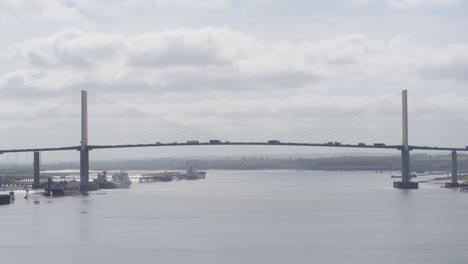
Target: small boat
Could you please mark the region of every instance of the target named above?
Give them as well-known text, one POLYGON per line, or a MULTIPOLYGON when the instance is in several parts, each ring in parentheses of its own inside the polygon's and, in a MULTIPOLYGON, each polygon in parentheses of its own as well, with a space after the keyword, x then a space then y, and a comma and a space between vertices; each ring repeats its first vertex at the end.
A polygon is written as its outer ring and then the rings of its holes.
POLYGON ((179 176, 180 173, 178 172, 169 172, 165 171, 163 172, 153 173, 143 174, 140 176, 139 181, 140 183, 153 182, 168 182, 172 181, 179 176))
POLYGON ((11 197, 9 194, 0 194, 0 205, 6 205, 11 203, 12 202, 11 197))
POLYGON ((53 196, 62 196, 75 194, 79 193, 79 187, 80 185, 78 181, 74 180, 70 181, 63 181, 56 183, 51 183, 49 189, 45 191, 53 196))
POLYGON ((167 173, 163 175, 161 175, 160 180, 162 182, 169 182, 173 180, 173 176, 171 174, 167 174, 167 173))
POLYGON ((129 188, 132 183, 129 178, 129 174, 124 171, 120 171, 119 173, 114 173, 112 176, 112 180, 108 180, 107 175, 107 171, 103 171, 103 172, 98 174, 98 185, 100 189, 116 189, 129 188))
POLYGON ((205 179, 206 177, 206 172, 202 171, 197 171, 191 167, 184 173, 179 175, 180 179, 193 180, 201 179, 205 179))

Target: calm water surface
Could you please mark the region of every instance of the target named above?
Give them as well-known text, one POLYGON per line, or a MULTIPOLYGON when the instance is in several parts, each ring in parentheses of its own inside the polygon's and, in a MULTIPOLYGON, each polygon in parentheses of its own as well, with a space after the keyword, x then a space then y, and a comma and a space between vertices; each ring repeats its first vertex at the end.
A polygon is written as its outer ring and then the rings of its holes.
POLYGON ((228 263, 461 263, 468 263, 468 232, 465 226, 468 219, 468 194, 460 193, 456 190, 442 189, 434 185, 422 184, 421 189, 408 191, 392 189, 389 175, 364 172, 241 171, 209 171, 207 180, 160 183, 133 184, 129 190, 102 190, 83 196, 49 198, 36 195, 25 201, 19 192, 15 204, 0 207, 0 258, 2 263, 187 263, 195 264, 228 263))

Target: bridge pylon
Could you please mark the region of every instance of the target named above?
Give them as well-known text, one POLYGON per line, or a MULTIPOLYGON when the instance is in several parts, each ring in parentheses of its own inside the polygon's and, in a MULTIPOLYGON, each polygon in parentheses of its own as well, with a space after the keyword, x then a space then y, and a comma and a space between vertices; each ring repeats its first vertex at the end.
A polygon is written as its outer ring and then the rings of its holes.
POLYGON ((393 184, 394 188, 403 189, 418 189, 419 185, 418 182, 411 182, 410 157, 410 151, 408 137, 408 109, 407 90, 403 90, 402 93, 402 137, 401 160, 401 170, 402 180, 399 182, 394 182, 393 184))
POLYGON ((89 159, 88 136, 88 122, 87 91, 82 90, 81 93, 81 137, 80 160, 80 191, 83 192, 94 189, 89 183, 89 159))

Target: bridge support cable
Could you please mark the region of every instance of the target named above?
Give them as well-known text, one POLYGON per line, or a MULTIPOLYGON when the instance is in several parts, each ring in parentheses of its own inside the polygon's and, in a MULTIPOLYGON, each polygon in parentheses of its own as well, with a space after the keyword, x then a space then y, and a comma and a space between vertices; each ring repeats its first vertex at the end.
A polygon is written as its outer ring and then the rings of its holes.
MULTIPOLYGON (((124 110, 116 110, 110 107, 97 106, 104 112, 109 112, 113 114, 103 123, 111 128, 106 133, 106 137, 112 137, 117 138, 122 142, 128 143, 133 142, 143 143, 160 142, 183 142, 188 139, 196 139, 192 136, 188 136, 185 132, 180 129, 176 129, 163 124, 153 124, 153 121, 141 117, 124 110)), ((95 139, 99 141, 103 139, 95 139)))
POLYGON ((430 146, 442 145, 454 149, 466 146, 466 135, 468 132, 468 121, 467 116, 463 114, 467 112, 461 108, 465 106, 458 105, 443 107, 435 103, 433 98, 416 97, 410 99, 410 109, 411 115, 409 120, 411 127, 410 135, 412 139, 413 145, 430 146), (456 107, 456 109, 450 109, 450 107, 456 107))
POLYGON ((284 136, 279 138, 283 142, 303 142, 316 143, 333 142, 337 141, 346 143, 355 144, 363 142, 368 143, 378 142, 395 143, 397 138, 395 129, 398 118, 395 114, 398 104, 399 99, 395 95, 391 95, 361 106, 350 111, 346 111, 322 117, 314 121, 312 125, 304 129, 294 131, 284 136), (388 138, 394 138, 393 142, 388 142, 388 138))
POLYGON ((76 117, 78 107, 77 98, 62 104, 56 105, 43 112, 32 116, 16 124, 9 125, 10 129, 1 131, 1 137, 8 139, 6 142, 2 142, 1 149, 14 149, 39 148, 64 145, 73 145, 72 136, 79 126, 77 122, 79 120, 76 117), (68 135, 68 137, 64 137, 63 135, 68 135))
MULTIPOLYGON (((127 106, 118 102, 116 102, 93 95, 92 99, 95 100, 96 105, 93 104, 93 109, 99 110, 98 115, 108 114, 107 118, 102 118, 102 125, 115 128, 106 131, 106 137, 118 137, 122 144, 135 143, 150 143, 161 142, 165 143, 176 142, 185 142, 189 140, 195 140, 207 142, 211 139, 225 140, 222 138, 194 129, 181 125, 127 106)), ((106 142, 100 142, 109 139, 96 139, 100 145, 106 142)), ((94 126, 91 131, 95 130, 94 126)))
POLYGON ((179 136, 186 140, 191 138, 195 139, 222 138, 197 130, 184 126, 174 122, 170 121, 164 119, 124 105, 118 102, 115 102, 101 98, 100 98, 104 103, 104 105, 111 105, 113 111, 117 110, 124 111, 121 115, 125 121, 137 126, 145 125, 152 129, 149 130, 150 134, 152 131, 161 132, 165 135, 179 136))
MULTIPOLYGON (((313 136, 322 136, 326 135, 328 137, 330 132, 337 131, 336 127, 343 126, 349 122, 354 121, 358 116, 362 119, 364 111, 369 111, 369 106, 365 106, 351 111, 328 117, 317 120, 312 126, 296 131, 294 131, 282 137, 280 137, 281 141, 290 142, 290 141, 299 142, 303 142, 308 141, 313 136)), ((313 142, 316 143, 322 143, 322 139, 314 139, 313 142)))
MULTIPOLYGON (((399 145, 401 141, 400 131, 401 117, 398 113, 401 106, 401 97, 388 96, 372 102, 351 111, 344 111, 337 114, 325 114, 316 119, 312 119, 310 126, 301 130, 297 130, 278 138, 282 142, 304 142, 312 143, 337 142, 344 144, 363 143, 370 144, 378 142, 393 145, 399 145)), ((460 114, 455 114, 433 103, 431 98, 413 97, 408 99, 408 111, 412 114, 407 118, 412 130, 408 130, 413 145, 424 146, 448 145, 456 149, 460 148, 460 145, 465 144, 464 136, 468 130, 468 119, 460 114)), ((463 113, 463 111, 457 111, 457 113, 463 113)))

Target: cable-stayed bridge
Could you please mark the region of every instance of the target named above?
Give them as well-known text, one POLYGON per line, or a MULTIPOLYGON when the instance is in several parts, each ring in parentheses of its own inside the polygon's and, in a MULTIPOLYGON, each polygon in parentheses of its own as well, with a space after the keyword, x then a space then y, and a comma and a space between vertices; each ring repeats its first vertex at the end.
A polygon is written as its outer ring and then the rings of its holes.
MULTIPOLYGON (((94 95, 95 102, 88 116, 88 93, 82 90, 81 100, 76 100, 71 104, 55 107, 23 125, 12 130, 9 135, 24 138, 21 134, 30 131, 30 136, 38 146, 20 147, 0 147, 0 154, 28 152, 34 152, 34 187, 39 186, 40 152, 75 150, 80 152, 80 178, 82 190, 88 190, 89 174, 89 150, 164 147, 230 146, 283 146, 370 149, 386 149, 401 151, 402 182, 395 182, 394 187, 408 189, 418 188, 418 182, 411 182, 410 151, 414 150, 437 151, 452 151, 452 181, 447 183, 448 187, 457 186, 457 152, 468 151, 465 146, 434 146, 409 144, 409 126, 415 130, 421 129, 430 141, 437 135, 436 131, 423 124, 438 124, 434 117, 451 121, 442 108, 415 100, 408 100, 407 92, 403 91, 401 97, 397 96, 382 99, 346 112, 331 114, 324 110, 319 118, 311 121, 311 126, 290 132, 284 136, 265 140, 229 140, 178 124, 94 95), (64 134, 80 137, 78 131, 82 131, 80 144, 65 144, 60 142, 64 134), (49 128, 55 125, 59 129, 73 128, 56 135, 49 128), (88 131, 88 127, 106 127, 106 132, 101 131, 97 133, 92 129, 88 131), (97 144, 89 142, 88 132, 96 139, 97 144), (55 146, 44 146, 51 143, 55 146), (96 118, 90 120, 87 116, 96 118)), ((455 121, 444 126, 450 130, 452 126, 459 127, 462 123, 455 121)), ((415 139, 425 138, 418 135, 415 139)), ((447 137, 444 131, 441 135, 447 137)))

